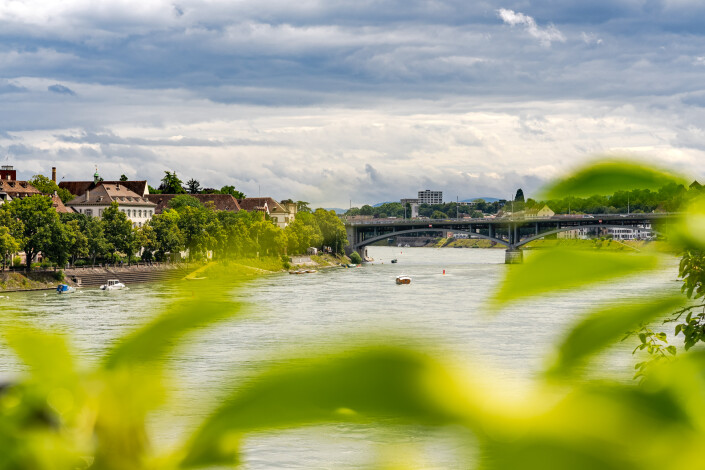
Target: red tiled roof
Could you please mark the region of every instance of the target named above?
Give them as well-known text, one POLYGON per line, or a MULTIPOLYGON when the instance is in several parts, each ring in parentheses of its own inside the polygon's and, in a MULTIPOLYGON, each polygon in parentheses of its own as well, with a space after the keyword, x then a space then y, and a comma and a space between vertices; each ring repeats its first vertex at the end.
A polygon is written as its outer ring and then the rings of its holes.
POLYGON ((53 195, 51 196, 52 200, 52 205, 58 213, 71 213, 74 211, 70 209, 69 209, 64 205, 62 201, 58 195, 53 195))
POLYGON ((242 209, 248 211, 265 211, 265 207, 267 208, 267 212, 279 211, 280 212, 285 212, 283 208, 279 204, 277 201, 270 197, 259 197, 255 198, 251 198, 239 199, 238 202, 241 208, 242 209))
MULTIPOLYGON (((81 196, 88 190, 95 188, 97 185, 92 181, 62 181, 58 183, 60 188, 67 189, 72 194, 76 196, 81 196)), ((145 196, 148 192, 148 185, 146 180, 142 181, 102 181, 97 184, 114 185, 119 185, 124 186, 133 192, 140 196, 145 196)))
POLYGON ((42 193, 26 181, 8 180, 0 180, 0 191, 7 193, 11 198, 24 197, 38 194, 42 194, 42 193))
MULTIPOLYGON (((202 204, 213 203, 216 210, 225 211, 238 212, 241 208, 237 201, 232 195, 226 194, 189 194, 200 201, 202 204)), ((157 205, 155 209, 155 214, 159 214, 168 207, 169 201, 179 195, 175 194, 150 194, 146 196, 149 201, 157 205)))

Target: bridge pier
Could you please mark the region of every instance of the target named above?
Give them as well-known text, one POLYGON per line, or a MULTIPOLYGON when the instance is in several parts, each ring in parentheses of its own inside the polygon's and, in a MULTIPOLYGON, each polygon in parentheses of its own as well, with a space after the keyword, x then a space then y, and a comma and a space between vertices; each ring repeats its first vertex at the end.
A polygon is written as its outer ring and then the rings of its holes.
POLYGON ((510 248, 505 251, 505 264, 523 264, 523 250, 515 248, 510 248))

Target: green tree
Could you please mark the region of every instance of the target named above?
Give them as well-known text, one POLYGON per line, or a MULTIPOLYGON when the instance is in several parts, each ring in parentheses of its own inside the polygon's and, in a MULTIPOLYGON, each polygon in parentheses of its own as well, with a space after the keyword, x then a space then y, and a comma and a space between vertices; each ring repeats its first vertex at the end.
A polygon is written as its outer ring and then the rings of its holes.
POLYGON ((120 179, 121 183, 123 181, 128 181, 128 177, 124 174, 123 173, 120 177, 120 179))
POLYGON ((120 211, 119 207, 117 202, 113 202, 110 207, 106 208, 103 212, 103 219, 105 231, 105 237, 108 243, 116 250, 126 255, 128 259, 128 266, 133 256, 141 248, 140 243, 140 238, 132 223, 127 217, 125 213, 120 211))
POLYGON ((182 210, 185 207, 201 208, 205 206, 196 198, 190 195, 183 194, 174 197, 168 202, 167 207, 178 211, 182 210))
POLYGON ((188 189, 188 193, 193 194, 197 194, 201 192, 201 187, 200 182, 192 178, 187 181, 186 185, 188 189))
POLYGON ((86 223, 84 229, 87 242, 87 252, 91 259, 94 266, 97 258, 102 257, 107 253, 110 248, 110 245, 105 235, 105 225, 102 219, 97 217, 87 217, 86 223))
POLYGON ((448 218, 447 214, 444 213, 440 211, 437 210, 433 212, 431 216, 432 219, 446 219, 448 218))
POLYGON ((162 183, 159 188, 160 192, 164 194, 183 194, 186 192, 183 187, 183 183, 181 179, 180 180, 175 172, 165 171, 165 175, 161 181, 162 183))
POLYGON ((309 206, 309 203, 305 201, 296 201, 297 209, 297 213, 305 212, 308 213, 312 212, 312 211, 309 206))
POLYGON ((42 175, 39 174, 32 177, 29 181, 29 183, 44 194, 47 195, 53 195, 55 191, 64 204, 76 197, 65 189, 59 187, 53 180, 42 175))
POLYGON ((85 225, 82 227, 78 220, 69 220, 64 225, 69 234, 69 236, 72 241, 69 251, 72 263, 73 265, 77 259, 88 256, 89 252, 89 242, 85 232, 85 225))
POLYGON ((45 240, 41 247, 42 254, 54 263, 58 267, 63 268, 68 262, 71 256, 71 251, 75 241, 73 229, 60 222, 58 216, 53 222, 42 226, 41 231, 45 232, 44 237, 45 240))
POLYGON ((226 185, 221 188, 220 191, 221 194, 228 194, 232 195, 235 199, 242 199, 246 198, 246 195, 242 192, 237 190, 234 186, 230 185, 226 185))
POLYGON ((344 247, 348 245, 347 234, 344 223, 340 219, 332 210, 329 211, 319 208, 314 211, 314 215, 316 222, 320 228, 323 238, 323 244, 331 247, 335 253, 343 253, 344 247))
POLYGON ((12 236, 8 227, 0 225, 0 256, 2 259, 2 268, 5 269, 6 265, 11 262, 11 256, 18 252, 20 248, 20 243, 12 236))
POLYGON ((199 259, 203 257, 206 251, 214 249, 217 245, 218 241, 216 237, 218 228, 213 226, 217 223, 217 218, 214 212, 208 208, 202 207, 184 206, 179 211, 179 216, 178 225, 184 236, 184 242, 185 246, 189 251, 189 257, 193 259, 199 259))
POLYGON ((184 236, 179 226, 180 214, 175 210, 165 210, 162 214, 154 215, 148 224, 153 228, 153 237, 148 238, 151 244, 150 249, 155 252, 156 259, 162 261, 166 259, 166 255, 170 254, 174 255, 185 249, 185 241, 184 236))
POLYGON ((519 188, 516 193, 514 200, 514 201, 519 202, 525 202, 524 194, 522 189, 520 188, 519 188))
POLYGON ((45 246, 50 242, 50 232, 42 229, 45 227, 51 227, 58 223, 59 218, 52 204, 51 197, 39 195, 35 195, 30 197, 14 199, 9 203, 9 210, 11 215, 22 223, 21 246, 26 255, 26 264, 28 269, 31 269, 31 263, 34 258, 41 250, 45 246))

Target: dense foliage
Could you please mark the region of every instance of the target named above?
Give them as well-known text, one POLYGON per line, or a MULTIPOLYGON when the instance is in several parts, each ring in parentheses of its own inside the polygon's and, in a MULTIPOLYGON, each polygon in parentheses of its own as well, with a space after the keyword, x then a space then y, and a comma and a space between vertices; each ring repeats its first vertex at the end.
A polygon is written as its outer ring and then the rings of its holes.
POLYGON ((190 259, 212 258, 217 259, 306 253, 309 247, 330 247, 333 252, 342 253, 348 243, 344 225, 333 212, 319 209, 313 212, 301 212, 284 231, 272 223, 264 213, 241 211, 237 213, 215 210, 211 204, 204 205, 191 195, 183 194, 171 199, 165 212, 153 216, 149 223, 136 228, 115 203, 104 211, 101 219, 75 213, 57 215, 48 196, 33 196, 12 201, 0 206, 0 255, 4 264, 8 264, 10 256, 20 250, 25 251, 30 269, 32 260, 40 251, 44 258, 59 267, 82 260, 90 264, 102 261, 113 263, 124 259, 129 265, 140 253, 142 260, 162 261, 181 257, 180 253, 188 251, 190 259))

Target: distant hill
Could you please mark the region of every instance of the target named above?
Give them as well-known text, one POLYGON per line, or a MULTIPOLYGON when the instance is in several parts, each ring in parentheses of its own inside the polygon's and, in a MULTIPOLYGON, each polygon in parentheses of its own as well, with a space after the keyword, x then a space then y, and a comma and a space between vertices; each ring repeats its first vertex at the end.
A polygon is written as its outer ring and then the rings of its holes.
POLYGON ((386 204, 394 202, 400 202, 398 201, 389 201, 387 202, 383 202, 374 204, 372 207, 379 207, 383 205, 384 204, 386 204))
POLYGON ((481 199, 487 202, 496 202, 501 200, 500 198, 488 197, 475 197, 477 198, 465 199, 460 202, 473 202, 477 200, 481 199))
POLYGON ((327 211, 333 210, 336 214, 344 214, 347 210, 348 209, 336 208, 323 208, 327 211))

